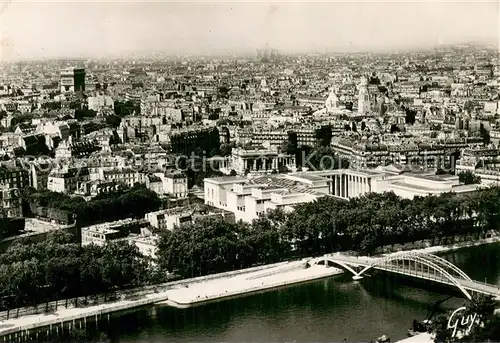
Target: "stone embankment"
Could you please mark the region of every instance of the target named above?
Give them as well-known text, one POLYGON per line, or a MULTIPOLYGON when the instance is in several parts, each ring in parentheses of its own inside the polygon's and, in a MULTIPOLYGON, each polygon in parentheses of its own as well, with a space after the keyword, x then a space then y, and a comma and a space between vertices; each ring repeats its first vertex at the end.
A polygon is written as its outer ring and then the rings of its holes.
POLYGON ((162 303, 181 308, 188 307, 212 301, 270 289, 280 287, 327 277, 344 273, 341 269, 316 265, 306 268, 307 261, 292 262, 286 267, 279 267, 274 270, 262 272, 243 274, 229 278, 222 278, 193 285, 187 285, 187 287, 172 290, 168 292, 168 299, 162 303))
POLYGON ((395 343, 432 343, 434 342, 434 338, 432 334, 424 332, 424 333, 419 334, 412 337, 407 338, 399 341, 395 343))
POLYGON ((87 321, 98 320, 104 315, 109 315, 110 313, 153 304, 167 299, 166 293, 160 293, 158 294, 149 294, 138 300, 125 300, 81 308, 62 308, 53 313, 40 315, 31 315, 10 319, 0 322, 0 339, 6 342, 24 341, 33 336, 33 332, 40 328, 47 327, 49 331, 69 330, 86 326, 87 321))
POLYGON ((25 340, 29 337, 33 337, 33 333, 38 329, 47 327, 50 332, 55 331, 69 330, 86 325, 87 321, 100 319, 103 315, 153 304, 166 304, 177 307, 188 307, 223 298, 255 292, 331 276, 341 274, 343 270, 322 266, 313 266, 308 268, 308 259, 300 261, 286 262, 196 278, 173 282, 156 286, 152 289, 150 294, 145 294, 140 290, 142 296, 138 299, 121 300, 92 306, 67 308, 62 307, 51 313, 30 315, 0 321, 0 340, 7 342, 25 340))
MULTIPOLYGON (((0 339, 10 342, 12 338, 27 337, 29 331, 44 327, 73 327, 90 317, 98 319, 101 315, 158 303, 178 307, 189 307, 220 299, 252 293, 328 277, 344 273, 341 269, 320 265, 308 266, 309 259, 304 259, 300 261, 285 262, 200 277, 146 287, 151 292, 144 294, 145 289, 139 290, 141 298, 132 300, 122 300, 98 305, 83 307, 61 308, 51 314, 42 314, 30 315, 0 321, 0 339)), ((494 237, 474 242, 466 242, 445 246, 438 246, 416 249, 410 251, 431 253, 442 252, 478 245, 500 242, 500 237, 494 237)), ((427 338, 419 335, 420 342, 426 342, 427 338)), ((404 340, 405 343, 417 342, 414 340, 404 340)))

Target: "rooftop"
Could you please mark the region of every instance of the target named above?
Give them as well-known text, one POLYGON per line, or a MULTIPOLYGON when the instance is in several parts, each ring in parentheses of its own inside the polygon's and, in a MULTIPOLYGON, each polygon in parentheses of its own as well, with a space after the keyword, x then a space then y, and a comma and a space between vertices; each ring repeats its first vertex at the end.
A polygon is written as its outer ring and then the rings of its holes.
POLYGON ((150 213, 160 216, 162 215, 167 216, 180 216, 178 217, 205 215, 227 213, 231 213, 223 209, 220 209, 203 204, 191 204, 193 205, 188 205, 180 207, 175 207, 170 209, 166 209, 157 211, 150 213))
POLYGON ((393 185, 418 190, 431 192, 435 190, 435 188, 426 187, 419 185, 412 184, 403 182, 395 181, 397 182, 391 182, 390 186, 391 185, 393 185))
POLYGON ((143 243, 147 244, 156 245, 158 242, 158 237, 153 235, 140 235, 136 236, 130 236, 129 238, 131 241, 143 243))
POLYGON ((120 220, 112 222, 108 222, 100 224, 93 225, 88 227, 82 228, 82 230, 102 233, 106 233, 117 232, 117 230, 113 228, 118 228, 125 225, 134 224, 140 224, 144 220, 128 218, 126 219, 120 220))
POLYGON ((187 178, 187 177, 183 172, 177 171, 169 171, 171 172, 166 172, 164 173, 165 177, 175 179, 187 178))
POLYGON ((119 232, 120 231, 115 229, 103 227, 85 227, 87 228, 82 228, 82 231, 87 232, 99 233, 104 234, 110 234, 119 232))
POLYGON ((225 183, 240 182, 244 182, 249 179, 244 177, 236 176, 222 176, 218 177, 210 178, 205 178, 204 180, 205 182, 218 183, 225 183))
POLYGON ((316 191, 310 190, 308 186, 298 181, 292 180, 280 175, 274 176, 269 176, 265 175, 267 176, 263 176, 248 180, 247 185, 255 184, 259 188, 264 190, 277 189, 285 189, 290 192, 299 193, 305 193, 316 194, 316 191), (258 186, 260 185, 266 185, 264 186, 258 186))
POLYGON ((294 176, 314 182, 317 181, 325 181, 325 178, 317 175, 318 174, 302 173, 293 173, 291 174, 287 174, 290 176, 294 176))
POLYGON ((453 181, 458 179, 458 176, 446 174, 440 175, 429 174, 421 173, 423 174, 418 173, 410 172, 412 173, 407 173, 404 175, 408 175, 414 177, 432 181, 441 182, 449 181, 453 181))

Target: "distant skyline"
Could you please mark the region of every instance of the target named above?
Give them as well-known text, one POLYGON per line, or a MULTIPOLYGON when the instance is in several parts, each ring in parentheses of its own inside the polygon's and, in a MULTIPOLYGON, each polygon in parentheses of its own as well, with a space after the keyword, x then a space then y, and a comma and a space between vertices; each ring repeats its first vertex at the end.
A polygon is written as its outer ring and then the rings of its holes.
POLYGON ((126 1, 29 1, 0 1, 0 59, 5 60, 58 58, 91 58, 140 56, 160 53, 169 55, 252 54, 267 44, 283 53, 381 51, 401 49, 430 48, 437 45, 476 42, 498 45, 500 25, 499 18, 499 2, 424 1, 414 2, 393 1, 341 2, 266 2, 262 1, 242 2, 178 2, 156 1, 152 2, 126 1))

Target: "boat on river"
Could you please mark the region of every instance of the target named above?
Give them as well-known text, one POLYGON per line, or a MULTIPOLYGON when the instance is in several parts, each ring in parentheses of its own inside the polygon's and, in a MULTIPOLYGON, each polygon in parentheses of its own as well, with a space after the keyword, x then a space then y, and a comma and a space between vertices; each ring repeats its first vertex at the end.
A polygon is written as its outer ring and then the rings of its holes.
POLYGON ((421 321, 413 320, 413 323, 411 328, 407 331, 407 335, 410 337, 426 332, 429 332, 432 327, 432 322, 431 320, 434 316, 438 309, 440 305, 453 297, 454 296, 450 296, 446 298, 438 301, 437 301, 433 307, 432 312, 429 313, 423 321, 421 321))
POLYGON ((407 335, 410 337, 426 332, 428 332, 432 324, 432 321, 428 319, 422 320, 424 321, 419 322, 415 320, 413 322, 412 328, 411 328, 407 331, 407 335))
POLYGON ((376 339, 374 343, 390 343, 390 337, 386 335, 384 335, 376 339))

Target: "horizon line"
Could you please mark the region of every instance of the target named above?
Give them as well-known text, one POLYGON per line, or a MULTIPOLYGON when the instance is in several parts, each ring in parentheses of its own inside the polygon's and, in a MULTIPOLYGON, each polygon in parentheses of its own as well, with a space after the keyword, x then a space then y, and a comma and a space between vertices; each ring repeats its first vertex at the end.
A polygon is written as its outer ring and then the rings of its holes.
MULTIPOLYGON (((192 53, 186 52, 173 53, 163 52, 142 52, 136 51, 119 55, 97 56, 94 54, 75 56, 47 56, 43 57, 39 56, 15 58, 9 59, 0 59, 0 64, 5 63, 44 61, 55 61, 100 60, 144 59, 165 58, 233 58, 237 57, 246 58, 257 58, 257 51, 263 47, 259 47, 251 51, 241 52, 221 51, 192 53)), ((500 42, 473 42, 467 41, 454 43, 430 45, 425 47, 421 47, 381 48, 375 49, 365 48, 351 49, 353 50, 342 49, 336 50, 326 47, 321 52, 317 49, 309 51, 297 51, 295 52, 278 49, 280 57, 288 57, 308 55, 320 55, 324 56, 340 54, 342 55, 357 54, 388 54, 430 52, 437 49, 466 47, 471 48, 491 50, 496 50, 500 53, 500 42)))

